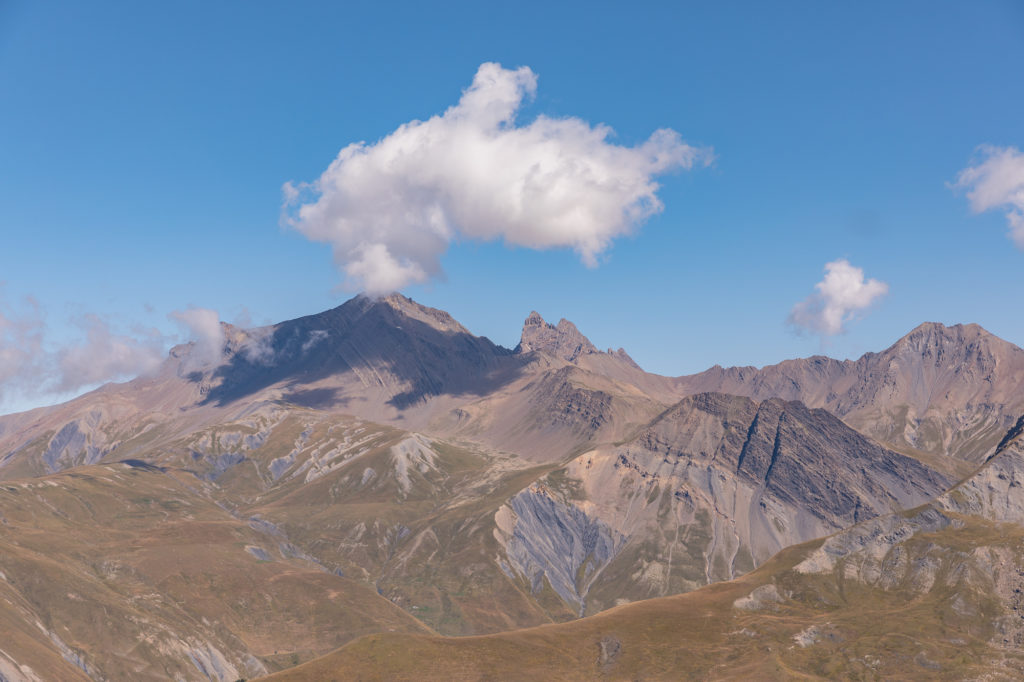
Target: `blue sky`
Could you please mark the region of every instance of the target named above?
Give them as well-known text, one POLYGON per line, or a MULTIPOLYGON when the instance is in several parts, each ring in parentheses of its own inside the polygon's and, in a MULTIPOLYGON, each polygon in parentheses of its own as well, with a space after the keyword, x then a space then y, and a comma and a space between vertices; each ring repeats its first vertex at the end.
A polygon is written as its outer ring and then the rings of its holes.
MULTIPOLYGON (((675 130, 690 146, 713 149, 714 163, 656 175, 663 210, 603 251, 598 267, 587 267, 570 247, 537 250, 457 236, 440 257, 444 277, 402 289, 416 300, 449 311, 472 331, 512 347, 529 310, 573 320, 599 347, 625 347, 644 368, 664 374, 693 373, 716 363, 761 365, 820 352, 844 358, 883 348, 924 320, 975 323, 1024 346, 1024 321, 1013 304, 1024 290, 1024 254, 1008 236, 1007 205, 973 212, 966 187, 953 187, 960 171, 987 158, 978 147, 1024 148, 1024 5, 1018 2, 710 3, 461 3, 119 3, 39 3, 0 1, 0 312, 39 333, 34 351, 56 354, 82 341, 90 314, 115 336, 166 343, 189 332, 168 316, 189 306, 214 310, 225 320, 269 323, 331 308, 350 297, 328 247, 280 223, 283 183, 315 181, 344 147, 357 141, 373 144, 409 121, 428 119, 455 105, 483 62, 532 69, 537 93, 519 109, 517 122, 570 117, 614 128, 613 144, 634 148, 661 127, 675 130), (798 332, 786 320, 839 258, 888 287, 837 334, 798 332)), ((23 374, 1 391, 0 409, 17 409, 53 399, 30 390, 23 374)), ((7 351, 28 337, 6 334, 7 351)))

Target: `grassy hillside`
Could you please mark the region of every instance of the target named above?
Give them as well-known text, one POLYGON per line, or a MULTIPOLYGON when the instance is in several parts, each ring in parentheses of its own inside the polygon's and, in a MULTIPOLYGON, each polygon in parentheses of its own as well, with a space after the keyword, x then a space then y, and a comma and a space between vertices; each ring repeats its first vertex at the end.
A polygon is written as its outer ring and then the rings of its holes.
POLYGON ((80 468, 47 477, 3 482, 0 491, 0 628, 4 633, 0 647, 45 679, 75 679, 83 673, 93 678, 142 680, 205 676, 235 679, 277 669, 325 653, 357 636, 378 631, 428 631, 417 620, 376 593, 370 585, 334 574, 300 554, 282 537, 250 519, 235 517, 207 498, 192 475, 140 465, 116 464, 80 468))
POLYGON ((992 578, 976 560, 979 554, 1004 552, 1018 560, 1024 552, 1024 528, 967 518, 960 527, 912 536, 880 560, 885 579, 868 584, 853 568, 855 557, 825 574, 809 574, 793 569, 822 545, 818 541, 786 549, 760 569, 737 580, 711 585, 690 593, 629 604, 581 620, 489 636, 458 638, 390 633, 362 637, 327 656, 266 678, 275 682, 309 680, 498 680, 827 679, 902 680, 1018 679, 1024 672, 1024 656, 1014 647, 1002 646, 1001 619, 1015 608, 1001 599, 992 578), (922 585, 914 566, 925 562, 933 566, 931 585, 922 585))

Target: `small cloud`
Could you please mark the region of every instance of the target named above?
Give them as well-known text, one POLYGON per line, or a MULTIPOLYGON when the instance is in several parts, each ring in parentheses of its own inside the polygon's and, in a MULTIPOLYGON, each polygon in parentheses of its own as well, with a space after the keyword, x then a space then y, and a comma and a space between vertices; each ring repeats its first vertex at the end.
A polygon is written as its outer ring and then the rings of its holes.
POLYGON ((210 309, 192 307, 185 310, 172 312, 168 317, 184 328, 195 345, 191 357, 194 368, 209 366, 219 361, 223 354, 225 339, 224 331, 217 312, 210 309))
POLYGON ((273 346, 273 338, 275 329, 272 325, 245 330, 246 338, 241 347, 241 353, 251 364, 272 365, 276 355, 273 346))
POLYGON ((272 324, 264 324, 258 326, 254 323, 251 312, 243 306, 232 322, 235 326, 241 328, 244 337, 238 350, 249 363, 268 366, 272 364, 277 356, 273 346, 273 340, 275 328, 272 324))
POLYGON ((1011 238, 1019 248, 1024 249, 1024 154, 1014 147, 998 147, 985 145, 979 148, 980 162, 961 171, 952 185, 953 188, 967 191, 967 197, 974 212, 979 213, 1001 207, 1005 209, 1011 238))
POLYGON ((311 331, 307 340, 303 344, 301 348, 302 352, 304 353, 308 351, 316 345, 328 337, 328 332, 324 330, 314 330, 311 331))
POLYGON ((845 332, 845 325, 854 319, 860 311, 867 309, 874 302, 888 292, 888 284, 874 279, 865 280, 863 270, 852 265, 844 258, 825 264, 825 278, 815 285, 817 292, 794 306, 787 321, 796 328, 826 336, 830 336, 845 332))
POLYGON ((407 122, 374 144, 356 143, 346 146, 318 179, 310 183, 286 183, 283 188, 283 221, 310 239, 331 244, 337 266, 345 273, 347 285, 375 296, 441 276, 440 258, 453 240, 502 241, 509 245, 534 249, 571 248, 592 268, 616 238, 630 233, 662 208, 655 176, 712 162, 712 151, 687 145, 674 130, 660 129, 634 148, 611 143, 612 129, 573 117, 553 118, 542 116, 523 126, 515 120, 524 102, 536 94, 537 76, 528 66, 509 70, 496 63, 484 63, 457 104, 427 120, 407 122))

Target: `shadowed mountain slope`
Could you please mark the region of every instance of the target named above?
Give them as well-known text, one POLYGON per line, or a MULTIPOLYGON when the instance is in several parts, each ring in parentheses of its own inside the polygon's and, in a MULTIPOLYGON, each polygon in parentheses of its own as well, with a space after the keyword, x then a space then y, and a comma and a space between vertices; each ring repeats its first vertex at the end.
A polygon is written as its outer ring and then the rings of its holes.
POLYGON ((246 333, 245 338, 212 375, 214 384, 204 401, 223 405, 256 393, 275 384, 282 384, 285 397, 301 403, 318 398, 324 406, 330 406, 326 391, 318 396, 309 392, 324 379, 333 379, 334 402, 378 400, 400 411, 443 393, 479 395, 493 390, 504 378, 499 370, 512 371, 520 364, 507 349, 495 345, 486 338, 474 336, 446 313, 421 306, 400 295, 394 294, 379 300, 359 296, 329 311, 246 333))
POLYGON ((558 459, 584 444, 620 439, 658 413, 673 399, 667 379, 646 374, 618 356, 594 352, 593 359, 629 370, 621 377, 609 376, 602 368, 568 362, 548 347, 515 353, 469 333, 449 315, 396 294, 376 301, 359 296, 330 311, 250 331, 223 324, 225 342, 218 362, 198 357, 194 345, 177 346, 156 375, 120 384, 110 384, 60 406, 0 417, 0 477, 46 474, 81 464, 134 457, 156 446, 221 421, 240 418, 253 405, 271 402, 357 416, 440 435, 473 439, 489 447, 512 451, 536 460, 558 459), (644 381, 657 385, 657 391, 645 390, 644 381))
POLYGON ((918 505, 946 489, 950 479, 915 460, 876 445, 824 410, 810 410, 800 403, 772 399, 758 404, 747 398, 712 393, 688 397, 669 409, 627 443, 590 450, 512 498, 496 517, 505 570, 530 584, 535 592, 547 585, 583 615, 626 601, 686 591, 707 583, 726 580, 755 568, 784 547, 826 535, 870 517, 918 505))

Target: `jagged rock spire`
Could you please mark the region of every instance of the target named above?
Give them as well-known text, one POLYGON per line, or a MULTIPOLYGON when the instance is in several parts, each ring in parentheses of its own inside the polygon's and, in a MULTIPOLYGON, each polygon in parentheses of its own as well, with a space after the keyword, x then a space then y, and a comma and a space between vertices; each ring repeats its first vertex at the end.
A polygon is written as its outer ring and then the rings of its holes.
POLYGON ((524 323, 520 342, 516 349, 516 353, 526 353, 532 351, 542 351, 570 362, 574 361, 581 355, 599 352, 597 348, 583 335, 579 331, 573 323, 563 318, 559 322, 557 326, 546 323, 539 313, 532 311, 524 323))

